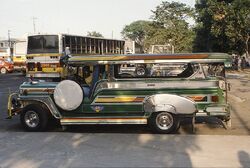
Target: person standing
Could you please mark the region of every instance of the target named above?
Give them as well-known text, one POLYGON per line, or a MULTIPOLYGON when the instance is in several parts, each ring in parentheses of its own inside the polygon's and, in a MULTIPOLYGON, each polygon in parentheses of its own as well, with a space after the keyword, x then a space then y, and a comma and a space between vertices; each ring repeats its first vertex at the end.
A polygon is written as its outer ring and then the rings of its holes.
POLYGON ((239 59, 237 55, 234 60, 235 70, 238 70, 238 61, 239 59))
POLYGON ((244 56, 241 60, 241 68, 243 71, 246 67, 246 58, 244 56))

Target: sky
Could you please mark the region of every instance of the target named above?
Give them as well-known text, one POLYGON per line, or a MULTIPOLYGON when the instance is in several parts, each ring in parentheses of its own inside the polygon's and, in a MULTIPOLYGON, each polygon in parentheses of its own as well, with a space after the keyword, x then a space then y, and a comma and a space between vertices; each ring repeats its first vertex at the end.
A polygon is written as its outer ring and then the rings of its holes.
MULTIPOLYGON (((155 10, 156 6, 161 4, 162 0, 0 0, 0 38, 8 38, 8 30, 10 30, 10 36, 16 38, 24 38, 25 35, 34 33, 33 20, 35 24, 36 33, 67 33, 79 35, 87 35, 87 31, 96 31, 102 34, 106 38, 112 38, 121 39, 121 32, 125 25, 128 25, 134 21, 139 20, 149 20, 152 15, 151 10, 155 10)), ((195 0, 175 0, 186 4, 193 7, 195 3, 195 0)))

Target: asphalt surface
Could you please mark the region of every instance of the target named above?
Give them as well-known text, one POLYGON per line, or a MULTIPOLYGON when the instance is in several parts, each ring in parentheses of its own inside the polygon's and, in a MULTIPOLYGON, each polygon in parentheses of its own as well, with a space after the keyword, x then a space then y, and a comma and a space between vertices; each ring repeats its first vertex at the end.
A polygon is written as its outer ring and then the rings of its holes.
POLYGON ((21 83, 27 80, 20 74, 15 73, 6 75, 0 75, 0 168, 11 167, 93 167, 250 167, 250 135, 249 94, 249 76, 241 76, 233 74, 230 81, 233 85, 229 96, 229 100, 233 106, 232 121, 232 128, 227 131, 217 119, 213 118, 203 118, 197 119, 196 126, 196 131, 194 135, 189 124, 191 121, 185 121, 178 132, 172 135, 168 135, 152 134, 146 126, 137 125, 111 126, 77 126, 64 131, 57 125, 51 125, 48 132, 34 133, 24 132, 20 124, 18 116, 10 120, 5 119, 7 116, 7 99, 9 92, 16 91, 21 83))

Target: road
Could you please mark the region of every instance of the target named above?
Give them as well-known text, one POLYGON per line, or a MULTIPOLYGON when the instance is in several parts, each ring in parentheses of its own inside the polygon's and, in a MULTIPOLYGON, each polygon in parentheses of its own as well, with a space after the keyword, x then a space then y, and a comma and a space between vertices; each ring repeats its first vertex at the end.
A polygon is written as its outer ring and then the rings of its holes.
POLYGON ((245 73, 238 73, 232 72, 230 81, 233 85, 229 95, 229 100, 232 105, 232 129, 226 130, 215 118, 204 118, 197 120, 196 127, 196 133, 192 134, 189 124, 185 123, 175 135, 166 135, 152 134, 146 126, 89 126, 75 127, 63 132, 59 126, 52 126, 48 132, 34 133, 24 132, 19 122, 19 118, 15 117, 11 120, 6 120, 7 100, 8 92, 17 90, 19 85, 26 80, 22 75, 16 73, 5 75, 0 75, 0 168, 11 167, 111 167, 249 167, 250 163, 250 115, 248 114, 250 110, 249 88, 249 72, 245 73))

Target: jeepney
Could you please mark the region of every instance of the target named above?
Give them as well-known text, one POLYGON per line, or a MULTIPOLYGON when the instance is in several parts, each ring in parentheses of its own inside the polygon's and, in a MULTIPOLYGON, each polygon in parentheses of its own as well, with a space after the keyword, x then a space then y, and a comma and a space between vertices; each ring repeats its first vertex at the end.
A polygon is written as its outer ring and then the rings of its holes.
POLYGON ((193 124, 196 116, 214 116, 226 122, 230 122, 230 107, 227 101, 227 93, 229 86, 225 77, 225 68, 230 66, 230 55, 221 53, 192 53, 190 54, 144 54, 122 55, 76 56, 63 60, 67 69, 67 78, 59 83, 32 81, 23 83, 19 89, 19 93, 14 93, 9 96, 8 111, 9 118, 15 115, 20 115, 20 119, 24 128, 29 131, 42 131, 46 129, 49 122, 48 118, 53 117, 57 119, 63 127, 70 125, 99 124, 148 124, 154 132, 161 133, 170 133, 175 131, 179 128, 181 119, 192 118, 193 124), (140 70, 136 71, 139 66, 140 70))

